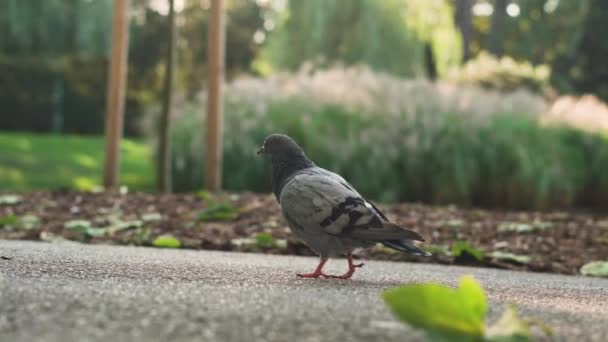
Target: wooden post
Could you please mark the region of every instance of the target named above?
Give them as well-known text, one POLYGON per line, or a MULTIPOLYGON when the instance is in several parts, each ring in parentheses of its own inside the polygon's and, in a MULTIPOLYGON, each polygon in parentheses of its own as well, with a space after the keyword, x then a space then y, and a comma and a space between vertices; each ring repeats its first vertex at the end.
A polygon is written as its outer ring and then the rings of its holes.
POLYGON ((168 48, 167 55, 166 68, 162 110, 159 122, 159 128, 158 132, 159 138, 157 158, 157 190, 167 193, 172 192, 171 157, 171 120, 173 93, 173 84, 175 64, 175 44, 176 38, 175 15, 174 0, 169 0, 169 14, 167 19, 169 28, 168 48))
POLYGON ((117 188, 119 180, 120 148, 123 126, 124 106, 126 86, 128 46, 128 0, 114 0, 112 34, 112 42, 110 60, 108 72, 108 79, 106 105, 105 136, 105 149, 104 172, 103 184, 106 189, 117 188))
POLYGON ((223 118, 223 94, 225 41, 224 12, 224 4, 223 0, 211 0, 208 36, 208 64, 209 68, 208 83, 207 116, 205 168, 205 186, 208 190, 216 192, 221 190, 222 181, 221 177, 222 173, 222 152, 223 118))

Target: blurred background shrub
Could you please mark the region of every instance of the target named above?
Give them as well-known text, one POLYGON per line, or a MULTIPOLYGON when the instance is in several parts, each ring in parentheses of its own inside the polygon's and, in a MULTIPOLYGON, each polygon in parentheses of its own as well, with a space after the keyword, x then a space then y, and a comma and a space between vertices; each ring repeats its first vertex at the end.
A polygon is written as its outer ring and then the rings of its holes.
MULTIPOLYGON (((286 132, 303 145, 309 156, 321 166, 341 173, 369 198, 384 201, 421 201, 435 203, 524 208, 540 208, 603 204, 608 198, 608 174, 601 171, 608 167, 608 139, 561 125, 542 126, 539 122, 545 109, 542 97, 526 91, 504 93, 473 87, 463 89, 440 83, 436 84, 423 80, 403 80, 362 68, 336 68, 324 71, 277 75, 266 79, 240 79, 228 85, 225 121, 224 160, 224 176, 226 189, 270 192, 268 161, 255 155, 255 151, 269 132, 286 132)), ((174 182, 177 190, 194 190, 202 187, 204 150, 203 117, 196 113, 204 106, 205 96, 204 92, 194 101, 180 101, 173 138, 174 182)))
POLYGON ((548 92, 550 86, 549 82, 550 70, 547 65, 541 65, 533 66, 530 62, 526 61, 519 62, 510 57, 506 56, 499 58, 487 53, 480 53, 477 57, 466 62, 462 67, 451 70, 448 75, 447 79, 457 84, 470 85, 476 85, 486 88, 504 91, 512 91, 523 88, 536 93, 548 92))

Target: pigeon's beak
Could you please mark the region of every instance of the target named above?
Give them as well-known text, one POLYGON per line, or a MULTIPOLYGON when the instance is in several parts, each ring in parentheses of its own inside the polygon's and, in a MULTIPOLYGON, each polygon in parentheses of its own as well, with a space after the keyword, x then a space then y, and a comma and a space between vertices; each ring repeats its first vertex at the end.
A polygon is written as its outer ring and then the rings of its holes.
POLYGON ((263 145, 257 152, 257 156, 258 155, 265 153, 265 150, 263 145))

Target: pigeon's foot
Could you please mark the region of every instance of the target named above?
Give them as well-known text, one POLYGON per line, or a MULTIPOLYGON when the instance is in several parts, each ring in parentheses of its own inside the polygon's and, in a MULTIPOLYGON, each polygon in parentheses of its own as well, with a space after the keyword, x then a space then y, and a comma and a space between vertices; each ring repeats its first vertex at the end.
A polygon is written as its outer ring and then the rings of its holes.
POLYGON ((312 272, 314 273, 297 274, 298 277, 303 278, 317 278, 322 277, 326 278, 329 276, 321 272, 312 272))
POLYGON ((354 273, 354 270, 352 271, 349 270, 348 272, 342 275, 322 275, 326 278, 333 279, 339 279, 343 280, 350 279, 354 273))
POLYGON ((355 264, 354 264, 352 259, 352 255, 348 254, 348 264, 349 268, 347 272, 345 274, 341 275, 327 275, 323 274, 324 278, 338 279, 347 280, 345 279, 350 279, 355 272, 356 268, 360 268, 365 265, 363 264, 365 263, 355 264))
POLYGON ((332 279, 341 279, 343 280, 351 278, 357 268, 364 266, 364 263, 356 264, 353 263, 352 254, 347 254, 348 261, 348 265, 349 269, 345 274, 341 275, 332 275, 326 274, 322 272, 323 267, 327 261, 328 258, 322 257, 315 271, 312 273, 297 274, 298 277, 303 278, 311 278, 315 279, 320 277, 332 279))
POLYGON ((323 267, 327 261, 327 257, 321 257, 320 261, 317 267, 313 273, 311 273, 297 274, 298 277, 303 278, 311 278, 328 277, 322 271, 323 267))

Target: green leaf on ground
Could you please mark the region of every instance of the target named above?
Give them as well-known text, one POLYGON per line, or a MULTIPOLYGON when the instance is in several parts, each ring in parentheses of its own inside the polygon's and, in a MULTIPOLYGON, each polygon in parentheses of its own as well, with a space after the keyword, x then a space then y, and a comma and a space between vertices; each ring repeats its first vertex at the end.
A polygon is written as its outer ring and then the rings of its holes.
POLYGON ((152 213, 146 213, 141 216, 141 220, 145 222, 150 222, 159 221, 162 219, 162 215, 160 213, 154 212, 150 212, 152 213))
POLYGON ((283 239, 275 239, 271 234, 267 233, 257 233, 254 237, 242 238, 236 238, 231 240, 231 244, 236 247, 255 248, 271 248, 286 249, 288 245, 287 240, 283 239))
POLYGON ((479 261, 483 260, 485 253, 481 250, 474 247, 469 243, 465 241, 458 241, 451 247, 451 252, 454 257, 460 257, 465 252, 469 254, 479 261))
POLYGON ((589 276, 604 277, 608 277, 608 261, 593 261, 586 264, 582 266, 580 271, 582 275, 589 276))
POLYGON ((532 258, 529 256, 525 255, 521 255, 508 252, 496 251, 495 251, 491 253, 491 257, 497 260, 508 261, 516 262, 517 263, 526 264, 530 262, 532 258))
POLYGON ((7 195, 0 195, 0 205, 15 205, 21 202, 22 201, 22 197, 17 195, 5 194, 7 195))
POLYGON ((538 221, 537 220, 531 223, 511 222, 501 222, 498 227, 498 231, 501 232, 510 231, 520 233, 532 232, 535 231, 548 229, 554 226, 551 222, 538 221))
MULTIPOLYGON (((63 242, 70 241, 61 236, 50 232, 42 231, 39 236, 40 240, 48 242, 63 242)), ((77 242, 71 241, 75 243, 77 242)))
POLYGON ((461 227, 465 224, 464 220, 460 219, 448 219, 450 220, 442 221, 441 223, 443 226, 454 227, 454 228, 461 227))
POLYGON ((255 245, 256 244, 256 240, 252 238, 236 238, 231 240, 231 244, 238 247, 243 246, 255 245))
POLYGON ((202 190, 196 193, 196 197, 204 201, 213 201, 214 197, 214 195, 210 192, 206 190, 202 190))
POLYGON ((286 239, 275 239, 275 247, 279 249, 286 249, 288 245, 288 243, 286 239))
POLYGON ((534 230, 532 229, 534 229, 532 225, 527 223, 509 222, 503 222, 499 224, 498 229, 499 232, 507 231, 522 232, 529 232, 534 230))
POLYGON ((440 337, 447 340, 470 341, 482 341, 484 334, 484 321, 487 308, 485 293, 478 282, 470 276, 463 276, 458 288, 454 289, 438 284, 414 284, 387 290, 382 295, 385 302, 397 317, 410 325, 424 329, 431 336, 440 337))
POLYGON ((10 229, 14 228, 17 224, 18 223, 18 219, 15 215, 9 214, 8 215, 0 216, 0 228, 5 228, 10 229))
POLYGON ((265 248, 272 247, 275 245, 275 241, 271 233, 262 232, 264 233, 257 233, 255 236, 255 243, 257 247, 261 248, 265 248))
POLYGON ((40 219, 36 216, 29 214, 19 217, 11 214, 4 216, 0 216, 0 228, 12 229, 19 230, 30 230, 38 227, 40 223, 40 219))
POLYGON ((143 225, 143 222, 139 220, 125 221, 123 221, 119 219, 113 221, 111 225, 107 228, 109 232, 113 234, 113 233, 124 230, 128 229, 139 228, 143 225))
POLYGON ((109 231, 105 228, 94 227, 90 221, 86 220, 71 220, 64 223, 64 228, 71 230, 77 231, 84 235, 88 237, 101 237, 105 236, 109 231))
POLYGON ((211 205, 199 214, 198 219, 204 221, 213 221, 232 220, 237 217, 239 212, 238 208, 230 204, 226 203, 216 203, 211 205))
POLYGON ((153 241, 152 245, 156 247, 167 248, 180 248, 181 246, 181 241, 171 235, 163 235, 158 237, 153 241))
POLYGON ((103 228, 89 227, 84 231, 85 235, 89 236, 90 237, 104 237, 108 233, 107 229, 103 228))
POLYGON ((71 220, 64 223, 64 228, 72 230, 75 230, 83 232, 87 229, 92 227, 92 225, 90 221, 86 220, 71 220))
POLYGON ((38 227, 40 223, 40 220, 37 216, 29 214, 21 217, 19 219, 18 225, 20 229, 29 230, 33 229, 38 227))

